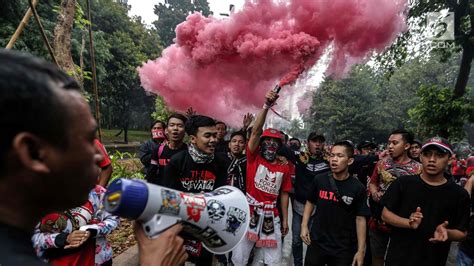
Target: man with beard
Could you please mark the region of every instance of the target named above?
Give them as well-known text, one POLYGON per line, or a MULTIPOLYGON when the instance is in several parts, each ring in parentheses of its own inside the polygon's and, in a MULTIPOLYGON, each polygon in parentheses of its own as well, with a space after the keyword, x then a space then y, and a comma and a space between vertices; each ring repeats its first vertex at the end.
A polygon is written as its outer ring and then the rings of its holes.
POLYGON ((391 233, 390 242, 385 259, 385 265, 389 266, 396 265, 426 265, 441 266, 446 264, 451 241, 460 241, 465 238, 469 223, 470 208, 470 201, 468 193, 450 179, 446 178, 444 171, 453 152, 451 146, 447 140, 439 137, 435 137, 428 140, 421 148, 421 161, 423 166, 421 174, 400 177, 393 182, 381 201, 384 207, 382 215, 382 219, 393 227, 391 233))
POLYGON ((334 144, 331 150, 329 160, 331 172, 317 175, 312 182, 306 201, 301 229, 301 237, 305 243, 309 245, 305 260, 305 265, 327 265, 331 266, 348 265, 362 265, 364 260, 366 244, 366 218, 370 213, 367 203, 365 187, 355 178, 350 175, 348 169, 353 160, 354 149, 351 143, 347 141, 342 141, 334 144), (316 205, 316 212, 313 219, 313 225, 310 231, 308 226, 310 218, 316 205))
POLYGON ((163 179, 164 169, 169 162, 172 157, 179 152, 187 149, 187 145, 183 142, 185 134, 185 130, 184 126, 187 120, 186 116, 176 113, 169 115, 167 123, 166 132, 168 136, 168 140, 155 147, 152 153, 151 161, 150 166, 147 173, 146 180, 151 183, 156 184, 160 184, 163 179))
POLYGON ((375 167, 369 185, 369 190, 371 197, 370 204, 372 215, 369 221, 369 234, 372 257, 372 264, 375 266, 382 266, 384 262, 384 258, 389 240, 390 227, 385 224, 381 219, 381 215, 383 207, 380 204, 380 200, 392 183, 399 177, 403 175, 415 175, 421 173, 421 164, 412 159, 408 155, 410 145, 413 141, 413 135, 405 130, 395 130, 390 135, 388 142, 388 150, 390 157, 380 160, 375 167))
MULTIPOLYGON (((228 167, 225 158, 226 155, 221 153, 215 153, 215 149, 217 141, 217 132, 215 120, 207 116, 195 115, 189 118, 185 125, 185 129, 190 138, 190 142, 186 150, 180 152, 173 156, 164 170, 164 173, 161 185, 181 191, 193 193, 208 192, 212 191, 221 186, 226 185, 228 167)), ((190 261, 198 265, 212 265, 212 254, 203 248, 201 242, 190 240, 185 241, 187 251, 190 256, 190 261)), ((193 210, 188 212, 190 219, 199 220, 205 207, 201 208, 198 206, 188 206, 188 211, 193 210)))
POLYGON ((276 157, 277 150, 282 144, 282 134, 277 130, 269 128, 262 132, 268 111, 275 103, 279 95, 272 90, 265 95, 266 103, 256 118, 247 147, 247 197, 250 207, 251 221, 247 234, 247 238, 244 238, 234 250, 232 258, 234 265, 247 265, 250 253, 254 245, 262 250, 264 263, 270 265, 277 265, 281 264, 281 251, 282 244, 281 237, 288 233, 288 203, 289 197, 288 193, 291 189, 291 169, 288 164, 284 165, 278 163, 276 157), (281 201, 282 219, 280 227, 280 220, 276 202, 280 194, 281 201))
POLYGON ((296 173, 295 174, 295 193, 292 202, 293 213, 292 222, 292 250, 295 266, 299 266, 303 265, 303 248, 301 236, 301 225, 308 193, 313 180, 316 175, 327 172, 330 170, 328 162, 326 157, 324 148, 325 140, 324 136, 315 132, 311 132, 308 137, 308 152, 303 152, 298 155, 295 162, 296 173))

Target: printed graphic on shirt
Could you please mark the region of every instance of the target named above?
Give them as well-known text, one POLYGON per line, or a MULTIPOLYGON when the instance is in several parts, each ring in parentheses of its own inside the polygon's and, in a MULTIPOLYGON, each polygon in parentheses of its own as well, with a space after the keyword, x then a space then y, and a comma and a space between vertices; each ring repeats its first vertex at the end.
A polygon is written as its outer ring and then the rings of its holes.
MULTIPOLYGON (((335 202, 339 202, 337 198, 335 193, 330 191, 322 190, 322 188, 319 192, 319 198, 325 200, 333 201, 335 202)), ((347 205, 351 205, 353 201, 353 197, 345 196, 345 195, 341 197, 343 202, 347 205)))
POLYGON ((223 203, 212 199, 208 201, 207 206, 208 216, 212 224, 219 222, 220 222, 225 215, 225 207, 223 203))
POLYGON ((204 197, 199 195, 194 195, 192 196, 181 193, 181 198, 183 199, 184 203, 187 207, 187 210, 188 220, 194 220, 192 221, 197 222, 200 220, 201 216, 201 212, 205 209, 206 205, 206 203, 204 197))
POLYGON ((175 192, 170 190, 164 189, 163 188, 161 192, 162 196, 162 205, 159 211, 159 213, 166 213, 173 214, 177 215, 179 213, 180 209, 180 205, 181 199, 179 195, 175 192))
POLYGON ((227 213, 226 227, 225 231, 229 232, 235 235, 235 234, 239 229, 241 226, 243 222, 244 224, 246 217, 246 213, 242 210, 234 207, 230 207, 227 213))
POLYGON ((314 172, 318 172, 329 168, 327 163, 325 162, 321 162, 323 163, 312 164, 310 163, 306 164, 306 169, 309 171, 314 172))
POLYGON ((268 168, 263 165, 259 165, 255 177, 255 186, 257 189, 270 194, 277 195, 279 194, 279 190, 282 182, 283 177, 283 173, 281 172, 272 172, 268 170, 268 168))
POLYGON ((205 170, 192 170, 191 173, 191 177, 180 178, 183 187, 187 190, 196 190, 200 191, 207 190, 212 190, 214 187, 215 182, 216 178, 215 174, 209 171, 205 170))
POLYGON ((270 235, 274 233, 274 221, 273 216, 264 216, 263 222, 262 233, 267 234, 265 235, 270 235))
POLYGON ((70 212, 74 218, 75 221, 78 229, 81 226, 89 224, 89 223, 92 218, 94 210, 92 205, 89 200, 83 206, 74 208, 70 210, 70 212))

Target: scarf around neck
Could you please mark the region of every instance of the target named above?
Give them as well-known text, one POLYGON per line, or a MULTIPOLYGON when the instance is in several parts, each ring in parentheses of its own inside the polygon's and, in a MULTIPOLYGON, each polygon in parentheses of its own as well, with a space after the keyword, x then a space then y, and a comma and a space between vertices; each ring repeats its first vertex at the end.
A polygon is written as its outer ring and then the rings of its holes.
POLYGON ((208 154, 200 151, 196 148, 194 144, 190 143, 188 146, 188 151, 190 155, 195 163, 209 163, 213 161, 214 157, 214 153, 212 154, 208 154))

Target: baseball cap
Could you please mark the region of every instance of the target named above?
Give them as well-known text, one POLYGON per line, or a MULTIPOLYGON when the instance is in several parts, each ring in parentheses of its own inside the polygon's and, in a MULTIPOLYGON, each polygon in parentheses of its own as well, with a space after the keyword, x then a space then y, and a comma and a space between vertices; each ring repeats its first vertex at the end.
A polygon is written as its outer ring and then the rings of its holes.
POLYGON ((268 128, 264 130, 261 136, 261 138, 267 137, 279 139, 281 142, 283 138, 283 136, 280 131, 277 130, 272 128, 268 128))
POLYGON ((429 139, 422 145, 421 150, 422 152, 427 148, 431 146, 435 146, 440 150, 445 153, 449 153, 451 156, 453 153, 452 148, 450 143, 445 138, 439 137, 434 137, 429 139))
POLYGON ((319 134, 316 132, 311 132, 308 137, 308 141, 313 140, 319 140, 323 142, 325 142, 325 138, 324 135, 320 134, 319 134))

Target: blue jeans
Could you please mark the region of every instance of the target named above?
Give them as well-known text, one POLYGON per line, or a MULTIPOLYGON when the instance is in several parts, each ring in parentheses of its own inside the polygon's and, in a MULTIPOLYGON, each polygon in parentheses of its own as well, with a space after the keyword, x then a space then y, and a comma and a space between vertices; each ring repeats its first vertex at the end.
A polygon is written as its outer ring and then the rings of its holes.
POLYGON ((474 261, 473 258, 471 258, 460 249, 459 248, 456 260, 456 265, 459 266, 470 266, 474 265, 474 261))
MULTIPOLYGON (((303 264, 303 242, 300 235, 301 235, 301 227, 302 219, 303 217, 297 213, 298 212, 293 211, 292 224, 292 252, 295 266, 302 266, 303 264)), ((309 230, 311 230, 312 221, 311 217, 308 226, 309 230)))

